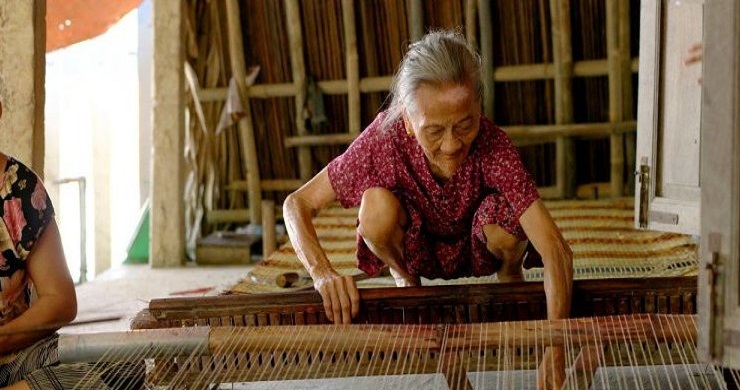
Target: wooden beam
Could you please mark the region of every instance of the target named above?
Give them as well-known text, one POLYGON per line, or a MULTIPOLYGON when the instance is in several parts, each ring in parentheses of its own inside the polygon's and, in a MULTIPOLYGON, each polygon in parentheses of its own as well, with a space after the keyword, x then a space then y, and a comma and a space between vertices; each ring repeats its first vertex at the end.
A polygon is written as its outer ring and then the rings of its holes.
MULTIPOLYGON (((288 36, 290 48, 289 52, 290 56, 295 96, 295 121, 296 131, 299 136, 307 135, 308 133, 305 124, 304 108, 306 101, 306 95, 305 91, 306 83, 306 75, 304 59, 302 32, 302 24, 299 7, 298 0, 285 0, 285 6, 286 18, 288 29, 288 36)), ((301 146, 298 150, 298 159, 300 176, 302 180, 307 181, 311 178, 311 152, 309 148, 301 146)))
MULTIPOLYGON (((613 123, 624 120, 624 90, 622 65, 623 45, 629 46, 629 42, 622 42, 619 32, 620 3, 624 0, 606 1, 606 34, 607 42, 609 97, 609 120, 613 123)), ((624 138, 622 134, 612 134, 610 138, 610 172, 611 194, 615 197, 622 196, 624 189, 624 138)))
POLYGON ((237 0, 225 0, 226 7, 229 55, 232 74, 235 80, 244 109, 244 116, 238 123, 240 144, 244 157, 245 169, 249 186, 248 197, 251 222, 258 223, 261 219, 261 196, 259 166, 250 106, 246 82, 246 66, 244 56, 240 12, 237 0))
MULTIPOLYGON (((503 66, 493 69, 493 81, 498 82, 542 80, 554 79, 555 74, 555 65, 548 63, 528 64, 503 66)), ((248 90, 249 98, 257 98, 266 99, 278 97, 292 97, 296 95, 296 85, 292 83, 276 83, 272 84, 259 84, 250 86, 248 90)), ((573 63, 573 77, 592 77, 608 75, 608 60, 585 60, 573 63)), ((363 77, 360 81, 360 92, 364 93, 389 91, 392 80, 392 76, 363 77)), ((339 95, 348 93, 348 84, 346 80, 325 80, 317 82, 322 93, 328 95, 339 95)), ((198 91, 198 96, 201 103, 226 100, 227 95, 227 88, 203 88, 198 91)), ((638 58, 629 60, 629 68, 631 73, 636 73, 638 66, 638 58)), ((484 46, 483 38, 481 38, 481 46, 484 46)))
POLYGON ((494 120, 495 114, 495 106, 494 93, 495 89, 496 73, 502 71, 499 69, 494 69, 493 62, 493 40, 492 17, 490 6, 490 2, 485 0, 478 0, 479 13, 478 11, 480 26, 480 51, 484 69, 482 77, 484 85, 483 110, 487 117, 494 120))
POLYGON ((266 258, 275 251, 277 247, 276 238, 276 227, 275 204, 274 200, 262 200, 262 230, 263 258, 266 258))
MULTIPOLYGON (((263 191, 291 191, 297 189, 306 182, 299 179, 263 179, 261 182, 261 187, 263 191)), ((238 180, 240 181, 234 181, 224 187, 226 190, 237 191, 248 191, 248 183, 245 181, 238 180)))
POLYGON ((348 129, 350 134, 358 135, 361 130, 361 111, 359 65, 359 59, 357 47, 357 38, 354 5, 354 0, 342 0, 342 6, 343 24, 345 41, 346 71, 348 90, 348 129))
MULTIPOLYGON (((529 141, 528 144, 540 144, 546 142, 551 142, 557 138, 578 136, 583 137, 592 137, 596 138, 618 134, 634 132, 637 123, 633 120, 615 123, 575 123, 544 125, 507 126, 503 129, 511 138, 529 141)), ((354 139, 353 134, 324 134, 299 137, 287 137, 284 141, 285 147, 294 147, 308 145, 345 145, 351 143, 354 139)))
MULTIPOLYGON (((570 12, 570 0, 550 0, 552 27, 553 51, 553 61, 555 69, 554 85, 555 89, 555 115, 557 124, 571 123, 573 119, 572 86, 573 69, 571 39, 570 12)), ((562 197, 568 198, 573 196, 575 191, 574 172, 574 148, 572 140, 562 136, 556 142, 556 186, 559 190, 562 197)))
POLYGON ((478 4, 477 0, 465 0, 465 17, 465 33, 467 42, 474 48, 478 49, 477 26, 477 22, 478 4))
POLYGON ((413 42, 418 41, 424 34, 424 22, 423 7, 422 0, 406 0, 407 8, 408 20, 407 22, 411 40, 413 42))

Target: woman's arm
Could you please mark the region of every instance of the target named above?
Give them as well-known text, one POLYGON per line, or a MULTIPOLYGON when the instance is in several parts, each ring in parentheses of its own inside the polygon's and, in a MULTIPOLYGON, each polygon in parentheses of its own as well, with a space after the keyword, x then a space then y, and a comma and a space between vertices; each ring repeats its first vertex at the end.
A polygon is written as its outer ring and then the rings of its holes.
POLYGON ((332 267, 324 251, 320 245, 312 219, 318 211, 336 199, 336 194, 332 188, 326 167, 307 183, 286 198, 283 208, 284 219, 291 242, 299 259, 313 279, 315 289, 321 294, 327 317, 335 323, 350 323, 352 317, 356 316, 359 310, 359 294, 352 278, 339 275, 332 267))
MULTIPOLYGON (((542 258, 545 267, 544 286, 547 301, 548 319, 560 319, 569 317, 572 291, 572 252, 541 200, 537 200, 520 216, 520 223, 526 234, 542 258)), ((537 389, 560 389, 565 381, 565 353, 562 347, 547 348, 538 371, 537 389)))
POLYGON ((520 216, 520 224, 529 239, 541 256, 543 261, 545 270, 544 279, 544 287, 547 301, 548 319, 554 319, 568 318, 570 311, 573 272, 572 261, 572 251, 541 200, 537 200, 520 216))
POLYGON ((30 345, 55 331, 75 318, 77 311, 76 295, 74 285, 67 266, 56 221, 52 219, 33 247, 26 261, 26 271, 35 287, 38 297, 28 310, 8 323, 0 327, 0 355, 14 351, 30 345))

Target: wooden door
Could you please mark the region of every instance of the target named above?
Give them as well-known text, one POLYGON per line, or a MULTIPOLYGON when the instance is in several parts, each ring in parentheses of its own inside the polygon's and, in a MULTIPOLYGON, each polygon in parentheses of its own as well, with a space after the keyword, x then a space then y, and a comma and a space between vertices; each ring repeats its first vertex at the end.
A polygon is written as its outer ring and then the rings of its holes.
POLYGON ((702 209, 699 286, 699 346, 700 356, 709 361, 728 367, 740 369, 740 190, 740 49, 740 7, 735 0, 713 0, 706 3, 705 26, 704 74, 703 83, 704 91, 701 145, 702 209))
POLYGON ((684 61, 691 46, 703 41, 703 2, 699 0, 653 0, 641 2, 637 154, 637 177, 635 209, 637 227, 654 230, 669 231, 699 235, 701 195, 699 181, 701 98, 701 64, 685 65, 684 61))

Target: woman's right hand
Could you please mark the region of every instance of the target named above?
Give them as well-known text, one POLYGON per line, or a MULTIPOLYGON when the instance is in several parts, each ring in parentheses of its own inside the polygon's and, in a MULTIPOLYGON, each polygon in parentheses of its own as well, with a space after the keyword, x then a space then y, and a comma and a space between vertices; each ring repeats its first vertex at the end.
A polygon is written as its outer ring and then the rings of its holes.
POLYGON ((352 276, 342 276, 332 270, 322 275, 316 275, 314 278, 314 288, 320 293, 327 318, 335 324, 347 324, 351 323, 352 318, 356 317, 359 312, 360 299, 358 289, 352 276))

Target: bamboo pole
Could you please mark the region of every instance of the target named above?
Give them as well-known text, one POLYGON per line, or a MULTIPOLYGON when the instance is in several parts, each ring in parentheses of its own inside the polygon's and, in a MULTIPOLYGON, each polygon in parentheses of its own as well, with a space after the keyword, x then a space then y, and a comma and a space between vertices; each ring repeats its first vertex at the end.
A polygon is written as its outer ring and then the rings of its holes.
MULTIPOLYGON (((552 24, 553 56, 555 71, 554 83, 555 87, 555 115, 557 124, 571 123, 573 119, 572 88, 573 67, 572 58, 570 16, 569 0, 550 0, 552 24)), ((570 198, 575 191, 574 174, 574 148, 572 140, 562 136, 556 140, 556 185, 562 197, 570 198)))
POLYGON ((277 247, 276 240, 276 227, 275 206, 275 202, 272 200, 262 200, 262 224, 263 258, 266 258, 275 251, 277 247))
POLYGON ((244 153, 245 167, 249 189, 248 194, 249 200, 250 220, 253 224, 261 221, 261 197, 260 180, 258 159, 248 93, 246 83, 246 68, 243 49, 243 44, 239 6, 236 0, 226 0, 227 25, 229 36, 229 50, 232 74, 235 79, 244 110, 244 117, 238 122, 240 141, 244 153))
MULTIPOLYGON (((626 43, 621 41, 619 33, 619 5, 620 1, 606 1, 606 30, 608 66, 609 98, 609 121, 613 123, 623 120, 624 116, 623 98, 624 88, 622 66, 622 57, 623 51, 620 47, 626 43)), ((610 138, 610 173, 611 193, 612 197, 622 196, 624 189, 624 177, 623 173, 624 157, 624 150, 623 146, 624 138, 623 134, 612 134, 610 138)))
POLYGON ((477 0, 465 0, 465 29, 466 39, 469 44, 474 48, 478 48, 477 29, 477 10, 477 0))
POLYGON ((407 8, 408 20, 407 22, 410 33, 410 37, 412 42, 418 41, 424 34, 424 20, 422 0, 409 0, 406 2, 408 9, 407 8))
POLYGON ((205 214, 206 222, 210 224, 227 223, 243 223, 251 220, 251 213, 249 209, 215 209, 211 210, 207 210, 205 214))
POLYGON ((555 138, 570 137, 576 136, 583 137, 591 136, 596 137, 608 136, 614 134, 622 134, 636 131, 636 122, 633 120, 613 123, 612 122, 602 123, 577 123, 546 125, 516 126, 508 126, 503 129, 510 137, 527 139, 538 138, 551 140, 555 138))
MULTIPOLYGON (((285 0, 285 9, 288 31, 288 36, 290 48, 290 57, 295 95, 295 120, 296 132, 300 136, 309 134, 305 125, 304 110, 304 106, 306 102, 305 83, 306 85, 306 75, 304 59, 302 29, 302 23, 300 15, 298 0, 285 0)), ((311 153, 309 148, 305 147, 301 147, 298 151, 298 158, 300 179, 307 181, 311 178, 311 153)))
POLYGON ((544 199, 556 199, 561 197, 559 189, 555 186, 548 186, 546 187, 538 187, 537 189, 540 197, 544 199))
POLYGON ((342 0, 342 6, 343 26, 344 30, 346 58, 346 72, 348 88, 348 121, 349 133, 356 135, 360 133, 361 129, 361 110, 360 89, 359 62, 357 46, 357 38, 355 18, 354 4, 353 0, 342 0))
MULTIPOLYGON (((622 52, 621 61, 622 59, 621 69, 623 88, 623 115, 622 120, 630 120, 635 118, 633 104, 632 64, 634 62, 631 57, 631 49, 630 44, 631 40, 630 21, 630 2, 625 0, 619 1, 619 33, 621 45, 620 49, 622 52)), ((632 172, 636 165, 636 133, 627 133, 625 136, 625 160, 627 168, 627 172, 632 172)), ((626 177, 626 193, 630 194, 634 192, 635 182, 635 176, 629 173, 626 177)))
POLYGON ((336 145, 349 144, 355 139, 356 135, 349 133, 338 133, 332 134, 313 135, 297 137, 286 137, 284 141, 285 147, 298 147, 308 145, 336 145))
MULTIPOLYGON (((542 80, 555 79, 555 65, 547 63, 541 64, 527 64, 496 67, 493 71, 493 82, 542 80)), ((292 97, 296 95, 296 85, 292 83, 275 83, 273 84, 258 84, 251 86, 248 90, 250 98, 268 99, 278 97, 292 97)), ((591 77, 608 75, 608 60, 586 60, 573 63, 573 77, 591 77)), ((383 92, 388 91, 390 87, 392 76, 377 76, 360 79, 360 93, 383 92)), ((323 94, 330 95, 346 94, 348 90, 348 84, 346 80, 324 80, 317 83, 323 94)), ((202 103, 225 100, 228 92, 227 88, 200 88, 198 92, 198 98, 202 103)), ((638 58, 629 60, 629 73, 636 73, 638 65, 638 58)), ((481 46, 485 45, 481 37, 481 46)))
MULTIPOLYGON (((261 188, 265 191, 291 191, 297 189, 305 182, 299 179, 263 179, 261 182, 261 188)), ((225 190, 238 191, 248 191, 248 182, 241 180, 236 180, 225 186, 225 190)))
POLYGON ((480 51, 484 69, 483 77, 484 89, 483 108, 486 116, 494 121, 495 115, 495 102, 494 97, 496 73, 497 69, 493 67, 493 40, 492 15, 489 0, 479 0, 478 3, 479 11, 478 11, 480 26, 480 51))
MULTIPOLYGON (((514 138, 531 140, 530 144, 539 144, 559 138, 576 136, 583 137, 600 137, 633 132, 636 128, 636 122, 632 120, 613 123, 609 122, 603 123, 573 123, 546 125, 507 126, 503 129, 510 137, 514 138)), ((326 134, 297 137, 287 137, 284 141, 285 147, 296 147, 308 145, 338 145, 351 143, 355 138, 350 134, 326 134)))

